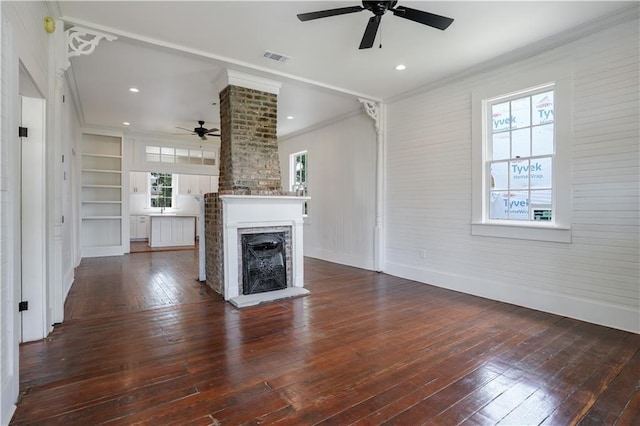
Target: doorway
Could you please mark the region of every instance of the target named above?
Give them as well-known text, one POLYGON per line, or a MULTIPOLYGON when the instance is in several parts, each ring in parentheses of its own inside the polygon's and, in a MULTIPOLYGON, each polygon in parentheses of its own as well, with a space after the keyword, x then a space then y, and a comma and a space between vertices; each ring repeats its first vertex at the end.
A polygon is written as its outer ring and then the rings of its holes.
POLYGON ((21 330, 20 342, 34 341, 44 338, 47 332, 46 317, 47 308, 46 299, 46 208, 45 161, 45 100, 41 97, 25 96, 25 94, 34 95, 38 94, 26 73, 21 68, 20 75, 19 123, 22 129, 19 142, 20 160, 20 223, 21 293, 22 309, 27 308, 20 312, 21 330))

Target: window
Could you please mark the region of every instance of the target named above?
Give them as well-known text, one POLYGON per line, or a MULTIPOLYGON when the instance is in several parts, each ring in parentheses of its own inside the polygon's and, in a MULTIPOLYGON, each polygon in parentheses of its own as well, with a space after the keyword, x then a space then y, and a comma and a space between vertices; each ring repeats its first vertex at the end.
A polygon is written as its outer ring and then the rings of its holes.
POLYGON ((148 162, 173 163, 183 164, 206 165, 216 165, 216 152, 199 149, 190 149, 156 146, 145 146, 145 160, 148 162))
MULTIPOLYGON (((308 170, 307 151, 304 151, 296 153, 290 155, 290 174, 291 190, 306 196, 308 191, 307 184, 308 170)), ((308 204, 306 201, 303 206, 303 215, 308 215, 308 204)))
POLYGON ((547 86, 505 98, 489 100, 485 103, 486 130, 486 174, 490 180, 485 193, 488 220, 521 221, 545 221, 552 222, 554 209, 553 202, 553 169, 555 146, 554 117, 554 88, 547 86))
POLYGON ((164 173, 150 172, 150 186, 149 184, 150 191, 149 205, 153 208, 172 208, 175 204, 173 200, 174 192, 174 184, 175 180, 173 175, 169 173, 164 173))
POLYGON ((556 69, 538 70, 534 73, 514 76, 480 88, 472 93, 472 235, 571 243, 570 221, 571 205, 571 119, 572 85, 571 78, 551 78, 563 70, 556 69))

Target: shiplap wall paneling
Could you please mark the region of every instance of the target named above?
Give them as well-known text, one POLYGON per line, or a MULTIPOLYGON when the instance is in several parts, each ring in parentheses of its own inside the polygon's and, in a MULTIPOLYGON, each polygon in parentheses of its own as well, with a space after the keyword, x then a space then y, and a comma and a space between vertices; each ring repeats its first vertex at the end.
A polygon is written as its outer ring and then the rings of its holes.
POLYGON ((4 8, 0 5, 0 142, 0 424, 8 424, 15 408, 18 392, 18 317, 14 306, 17 301, 17 286, 14 274, 16 267, 15 253, 12 215, 17 207, 14 201, 15 187, 16 183, 12 160, 15 150, 10 143, 9 129, 14 127, 15 123, 11 113, 13 106, 9 100, 17 98, 17 90, 12 81, 14 66, 11 50, 12 36, 11 27, 4 12, 4 8))
POLYGON ((20 201, 19 168, 20 156, 15 139, 15 129, 18 124, 18 71, 20 62, 34 84, 29 90, 35 87, 40 95, 48 93, 48 67, 49 53, 48 34, 42 30, 42 19, 49 14, 46 2, 0 2, 0 10, 1 45, 0 50, 0 93, 2 101, 0 108, 0 164, 0 313, 0 424, 8 424, 13 412, 18 393, 18 354, 17 345, 20 329, 16 310, 20 281, 20 257, 15 253, 20 253, 20 219, 20 201))
POLYGON ((305 219, 304 234, 304 252, 307 256, 368 269, 373 269, 373 253, 375 218, 375 185, 376 137, 373 121, 363 113, 341 120, 279 142, 283 187, 289 191, 289 154, 307 150, 308 157, 309 216, 305 219))
POLYGON ((640 332, 639 301, 639 162, 638 21, 635 17, 526 59, 467 77, 391 103, 388 108, 385 271, 436 285, 633 331, 640 332), (572 243, 568 244, 474 236, 470 233, 471 211, 471 116, 473 91, 487 85, 495 85, 516 75, 545 67, 554 67, 571 76, 573 83, 572 115, 573 133, 571 156, 571 221, 572 243))

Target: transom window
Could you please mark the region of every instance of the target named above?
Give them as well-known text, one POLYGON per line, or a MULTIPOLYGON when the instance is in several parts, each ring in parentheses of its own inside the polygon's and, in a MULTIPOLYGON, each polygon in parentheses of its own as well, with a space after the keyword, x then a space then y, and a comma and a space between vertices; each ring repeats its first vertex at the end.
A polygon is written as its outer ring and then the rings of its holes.
POLYGON ((200 149, 187 149, 170 147, 150 146, 145 146, 145 161, 150 162, 203 165, 215 165, 216 163, 215 159, 216 155, 215 151, 211 151, 200 149))
POLYGON ((486 131, 486 175, 490 181, 486 186, 487 219, 494 221, 552 221, 554 209, 553 178, 555 143, 554 86, 548 85, 506 97, 493 98, 485 103, 486 131))
POLYGON ((150 195, 149 204, 151 208, 172 208, 174 204, 173 198, 175 194, 174 187, 175 180, 173 175, 169 173, 165 173, 151 172, 150 174, 149 197, 150 195))

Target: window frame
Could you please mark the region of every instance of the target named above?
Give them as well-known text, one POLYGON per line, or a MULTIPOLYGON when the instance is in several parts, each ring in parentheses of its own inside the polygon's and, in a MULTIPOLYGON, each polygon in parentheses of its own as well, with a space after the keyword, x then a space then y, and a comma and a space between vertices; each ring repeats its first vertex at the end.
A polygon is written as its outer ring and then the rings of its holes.
MULTIPOLYGON (((292 191, 297 193, 297 185, 296 170, 297 158, 303 156, 305 157, 304 166, 304 174, 303 191, 302 195, 307 196, 308 194, 309 159, 308 150, 303 150, 295 153, 291 153, 289 157, 289 186, 292 191)), ((309 206, 308 201, 305 201, 303 205, 303 217, 308 217, 309 213, 309 206)))
POLYGON ((558 70, 547 69, 516 76, 500 82, 482 87, 472 93, 472 210, 471 235, 570 243, 571 241, 570 216, 571 212, 571 164, 570 157, 572 142, 572 79, 561 74, 558 70), (488 106, 499 99, 510 99, 519 95, 524 95, 545 87, 554 87, 554 148, 552 172, 552 221, 512 220, 489 219, 488 199, 490 183, 490 176, 487 165, 489 160, 487 135, 491 133, 488 127, 488 106))
POLYGON ((144 161, 147 163, 169 165, 177 164, 180 165, 206 166, 217 166, 217 156, 215 150, 199 148, 174 146, 168 146, 156 144, 146 144, 144 147, 144 161))
MULTIPOLYGON (((556 158, 555 115, 551 123, 532 123, 532 109, 534 96, 551 92, 555 97, 555 82, 483 101, 484 118, 486 121, 483 128, 484 132, 485 153, 484 164, 486 168, 485 174, 489 180, 484 186, 485 207, 484 220, 488 223, 527 224, 536 221, 530 217, 533 193, 544 191, 551 191, 551 220, 545 223, 555 224, 556 212, 556 191, 553 185, 553 171, 556 158), (531 178, 527 179, 527 188, 512 188, 511 167, 518 162, 527 162, 530 168, 534 161, 537 165, 548 159, 551 163, 552 178, 550 188, 541 188, 532 186, 531 178), (491 218, 491 207, 488 200, 492 198, 492 191, 513 194, 527 192, 527 201, 528 219, 504 218, 491 218), (510 107, 513 102, 528 98, 529 121, 528 125, 514 128, 509 125, 507 128, 497 130, 492 127, 493 121, 493 108, 497 105, 509 103, 510 107), (532 151, 533 147, 533 129, 540 128, 551 124, 553 128, 553 145, 550 153, 539 154, 535 155, 532 151), (494 184, 492 170, 494 165, 502 164, 507 163, 507 189, 497 190, 493 188, 494 184), (515 155, 513 151, 517 143, 513 139, 515 133, 525 130, 529 132, 529 155, 523 156, 515 155), (494 137, 498 134, 509 134, 509 155, 503 158, 493 158, 492 152, 495 152, 494 137)), ((527 170, 528 176, 532 173, 527 170)), ((509 208, 506 215, 509 216, 509 208)))
POLYGON ((147 207, 154 211, 160 211, 163 209, 177 209, 176 201, 177 203, 177 192, 178 188, 177 183, 177 174, 173 173, 159 172, 148 172, 147 175, 148 182, 147 189, 147 207), (152 185, 152 176, 154 173, 166 175, 171 175, 171 187, 172 191, 171 202, 171 206, 167 207, 156 207, 152 206, 152 195, 151 191, 152 185))

